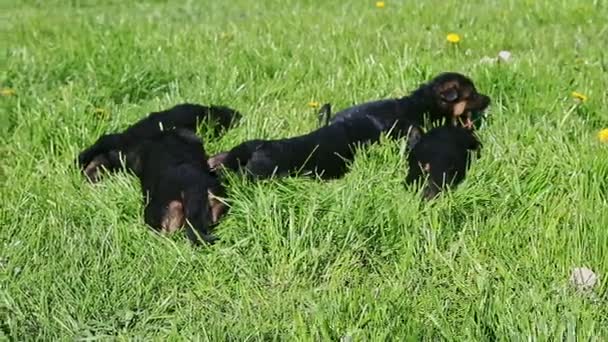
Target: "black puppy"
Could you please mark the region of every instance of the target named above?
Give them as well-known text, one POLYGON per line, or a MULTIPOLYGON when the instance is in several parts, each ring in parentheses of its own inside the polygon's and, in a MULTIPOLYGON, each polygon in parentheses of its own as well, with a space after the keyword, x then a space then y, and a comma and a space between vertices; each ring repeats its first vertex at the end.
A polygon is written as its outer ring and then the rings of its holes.
POLYGON ((382 127, 385 132, 393 126, 395 117, 419 126, 425 125, 425 119, 429 120, 432 125, 441 121, 470 128, 473 124, 473 119, 487 108, 490 103, 490 98, 484 94, 478 93, 473 82, 462 74, 450 72, 440 74, 427 83, 422 85, 408 96, 402 98, 381 100, 365 103, 345 109, 337 113, 328 123, 333 124, 359 117, 367 116, 373 119, 376 125, 382 127))
MULTIPOLYGON (((142 142, 147 140, 164 130, 169 130, 175 128, 180 128, 195 132, 197 125, 206 121, 215 132, 229 128, 233 124, 242 117, 240 113, 230 108, 218 106, 205 106, 194 104, 180 104, 164 111, 154 112, 131 126, 121 133, 103 135, 91 146, 80 153, 76 162, 91 182, 97 182, 100 178, 100 172, 102 168, 112 171, 117 170, 122 165, 110 162, 111 158, 116 158, 118 154, 129 155, 133 151, 137 150, 142 142)), ((127 158, 126 169, 132 169, 133 167, 127 158)))
MULTIPOLYGON (((379 140, 384 128, 375 124, 375 120, 368 116, 362 116, 320 128, 308 134, 291 138, 272 140, 253 140, 242 143, 227 152, 221 153, 210 158, 209 163, 212 169, 222 166, 234 171, 241 169, 254 178, 269 178, 275 176, 286 176, 299 174, 308 175, 313 173, 324 179, 340 178, 346 173, 348 163, 353 160, 357 147, 373 143, 379 140)), ((411 125, 404 121, 395 120, 391 136, 406 136, 411 125)))
POLYGON ((408 156, 409 172, 406 178, 406 183, 411 184, 420 179, 425 175, 428 175, 427 184, 423 191, 423 197, 428 200, 435 198, 443 189, 456 186, 464 180, 467 170, 470 166, 471 158, 469 151, 477 151, 481 150, 481 144, 472 130, 461 127, 447 126, 443 126, 432 129, 424 135, 418 127, 414 129, 410 139, 412 148, 408 156))
MULTIPOLYGON (((266 178, 276 175, 281 176, 302 172, 307 173, 316 172, 324 179, 341 177, 347 171, 346 163, 354 158, 353 146, 370 144, 378 140, 382 133, 389 133, 389 137, 403 137, 407 135, 411 127, 423 125, 427 114, 432 123, 446 118, 450 124, 456 124, 464 119, 463 126, 470 126, 472 114, 477 111, 482 111, 488 106, 490 101, 488 97, 477 92, 471 80, 461 74, 453 73, 445 73, 436 77, 430 82, 420 87, 410 95, 402 98, 372 102, 349 108, 338 113, 330 120, 330 124, 308 134, 292 138, 276 140, 255 140, 242 143, 229 151, 210 158, 210 164, 213 168, 221 164, 232 170, 243 169, 255 177, 266 178)), ((320 114, 328 117, 332 110, 328 103, 321 109, 320 114)))
POLYGON ((120 168, 123 162, 130 166, 130 170, 140 179, 145 204, 144 221, 153 228, 164 233, 172 233, 184 225, 189 239, 195 243, 202 241, 212 243, 214 239, 209 233, 211 225, 216 223, 227 208, 218 198, 224 196, 224 190, 217 177, 208 167, 207 158, 202 141, 191 130, 175 129, 157 133, 140 142, 124 156, 125 160, 121 160, 120 152, 112 151, 106 155, 105 167, 120 168))

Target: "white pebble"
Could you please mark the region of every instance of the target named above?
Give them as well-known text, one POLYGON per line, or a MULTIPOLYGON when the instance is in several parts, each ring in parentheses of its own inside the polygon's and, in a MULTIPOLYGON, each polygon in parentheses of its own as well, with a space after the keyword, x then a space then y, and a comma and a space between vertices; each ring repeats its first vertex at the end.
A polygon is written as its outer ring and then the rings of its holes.
POLYGON ((352 336, 348 335, 345 335, 340 338, 340 342, 352 342, 353 340, 352 336))
POLYGON ((504 50, 499 52, 498 57, 499 61, 505 62, 509 62, 511 59, 511 52, 504 50))
POLYGON ((573 286, 580 290, 588 290, 594 287, 598 280, 598 276, 590 269, 583 267, 578 267, 573 269, 570 279, 573 286))

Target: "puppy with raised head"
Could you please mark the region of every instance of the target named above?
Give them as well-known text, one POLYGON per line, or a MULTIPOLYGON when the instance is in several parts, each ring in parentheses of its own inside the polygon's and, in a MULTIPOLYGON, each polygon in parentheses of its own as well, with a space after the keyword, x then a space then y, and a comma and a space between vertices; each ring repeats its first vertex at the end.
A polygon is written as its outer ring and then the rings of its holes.
POLYGON ((223 202, 218 199, 224 195, 224 189, 215 174, 208 167, 207 158, 202 141, 191 130, 175 129, 157 133, 140 142, 125 155, 112 151, 105 155, 104 165, 116 169, 125 163, 140 181, 145 204, 144 219, 147 224, 156 230, 165 233, 172 233, 184 226, 188 237, 195 244, 203 241, 210 243, 215 240, 210 233, 210 227, 217 222, 227 209, 223 202))
POLYGON ((425 120, 434 125, 444 120, 449 124, 472 127, 473 121, 490 103, 490 98, 478 92, 473 82, 467 77, 458 73, 449 72, 440 74, 427 83, 422 85, 408 96, 395 99, 388 99, 368 102, 345 109, 337 113, 329 121, 330 125, 364 116, 373 118, 375 125, 386 131, 390 129, 396 118, 420 126, 425 125, 425 120))
MULTIPOLYGON (((308 134, 292 138, 273 140, 256 140, 244 142, 231 150, 212 157, 210 161, 211 168, 222 165, 232 170, 243 169, 250 175, 256 178, 291 175, 298 173, 316 173, 322 178, 337 178, 343 176, 347 170, 347 165, 354 157, 353 146, 373 143, 380 139, 381 133, 389 133, 389 137, 405 137, 413 125, 420 126, 424 124, 427 117, 432 122, 446 120, 451 125, 471 126, 473 113, 484 110, 491 100, 485 95, 478 93, 472 81, 463 75, 456 73, 444 73, 423 85, 407 97, 371 102, 349 108, 338 113, 330 120, 329 124, 308 134)), ((325 104, 320 112, 320 116, 328 118, 331 113, 331 105, 325 104)))
MULTIPOLYGON (((127 155, 137 155, 131 152, 137 151, 141 143, 157 135, 161 131, 179 128, 194 132, 198 124, 208 122, 210 128, 216 132, 227 129, 241 118, 241 114, 235 110, 226 107, 216 106, 205 106, 187 103, 178 105, 163 111, 151 113, 145 118, 137 122, 120 133, 103 135, 91 146, 80 153, 77 159, 77 163, 87 178, 92 182, 99 181, 102 168, 113 172, 122 165, 109 161, 116 157, 120 154, 127 155)), ((127 170, 131 167, 130 163, 126 163, 127 170)))
POLYGON ((470 166, 472 157, 472 151, 479 151, 482 145, 472 130, 463 127, 451 126, 439 126, 424 134, 420 128, 415 128, 410 139, 410 151, 408 157, 409 172, 406 178, 406 183, 411 184, 428 176, 423 192, 423 198, 427 200, 433 199, 442 191, 448 188, 454 188, 463 181, 470 166))

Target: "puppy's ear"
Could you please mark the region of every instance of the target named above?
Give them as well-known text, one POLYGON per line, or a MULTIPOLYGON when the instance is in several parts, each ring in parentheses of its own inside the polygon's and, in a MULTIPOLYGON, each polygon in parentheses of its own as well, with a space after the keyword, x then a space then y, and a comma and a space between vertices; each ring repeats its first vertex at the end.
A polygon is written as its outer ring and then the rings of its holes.
POLYGON ((455 102, 459 98, 457 90, 454 88, 450 88, 440 92, 441 99, 447 102, 455 102))
POLYGON ((412 125, 409 129, 408 131, 407 138, 407 147, 409 151, 412 151, 421 139, 423 134, 422 130, 420 127, 412 125))

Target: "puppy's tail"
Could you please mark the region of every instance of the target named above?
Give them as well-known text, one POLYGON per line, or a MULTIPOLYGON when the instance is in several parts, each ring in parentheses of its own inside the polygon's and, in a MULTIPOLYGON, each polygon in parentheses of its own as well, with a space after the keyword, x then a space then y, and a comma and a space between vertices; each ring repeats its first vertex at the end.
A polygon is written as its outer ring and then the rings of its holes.
POLYGON ((242 114, 236 110, 228 107, 222 106, 213 106, 208 107, 206 112, 207 114, 206 119, 216 124, 212 126, 218 128, 222 130, 227 130, 235 125, 241 120, 242 114))
POLYGON ((319 125, 321 127, 329 125, 329 123, 331 115, 331 104, 329 103, 324 103, 326 104, 322 105, 318 113, 319 125))

